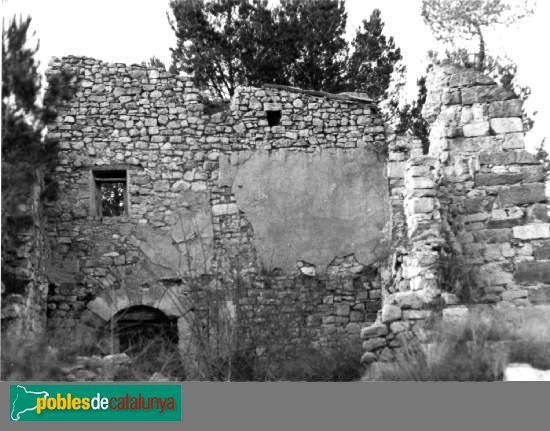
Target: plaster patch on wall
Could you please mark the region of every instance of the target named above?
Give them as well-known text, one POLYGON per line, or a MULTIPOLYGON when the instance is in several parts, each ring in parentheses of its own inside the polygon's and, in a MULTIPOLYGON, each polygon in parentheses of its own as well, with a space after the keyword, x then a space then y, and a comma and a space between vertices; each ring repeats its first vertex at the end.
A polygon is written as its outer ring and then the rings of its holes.
POLYGON ((385 238, 385 228, 388 217, 388 192, 384 161, 379 159, 375 153, 366 149, 330 149, 308 153, 285 150, 271 151, 258 151, 240 157, 241 163, 223 156, 220 162, 220 177, 226 185, 231 183, 239 209, 243 211, 254 228, 254 245, 264 266, 270 269, 279 268, 285 271, 294 271, 298 261, 305 261, 316 266, 319 272, 324 272, 334 257, 354 254, 361 263, 368 264, 373 262, 381 252, 381 244, 385 238))
POLYGON ((170 227, 168 231, 154 228, 146 225, 138 226, 136 233, 137 241, 140 249, 152 263, 169 270, 176 276, 194 276, 207 273, 211 270, 212 261, 214 253, 213 246, 213 230, 210 205, 206 193, 199 193, 188 191, 182 193, 176 204, 176 209, 172 211, 168 217, 170 227))

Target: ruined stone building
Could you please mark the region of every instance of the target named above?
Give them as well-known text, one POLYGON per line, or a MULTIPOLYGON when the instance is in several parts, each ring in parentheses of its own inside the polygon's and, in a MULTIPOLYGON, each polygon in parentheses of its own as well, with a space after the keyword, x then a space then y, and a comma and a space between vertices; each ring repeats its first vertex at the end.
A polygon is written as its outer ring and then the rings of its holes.
POLYGON ((100 342, 105 327, 117 325, 116 349, 123 350, 134 334, 130 328, 137 322, 140 331, 147 334, 147 325, 161 325, 174 338, 182 355, 192 357, 196 343, 193 322, 203 322, 222 312, 253 332, 256 327, 269 332, 285 323, 284 343, 312 342, 326 344, 363 338, 364 361, 390 360, 405 338, 418 335, 421 324, 434 315, 452 318, 466 317, 471 304, 534 306, 547 303, 550 296, 550 237, 548 176, 543 164, 524 149, 521 100, 479 73, 449 66, 434 68, 428 80, 428 99, 423 112, 431 126, 429 154, 423 154, 421 144, 410 136, 394 136, 385 126, 376 103, 354 94, 335 95, 280 86, 240 87, 228 106, 211 104, 188 79, 143 66, 105 63, 91 58, 67 57, 51 61, 49 74, 65 68, 75 74, 78 90, 70 103, 59 107, 57 123, 48 132, 61 143, 57 176, 61 192, 55 201, 28 206, 35 218, 35 226, 19 238, 8 262, 23 284, 16 292, 5 286, 2 315, 5 335, 65 329, 100 342))

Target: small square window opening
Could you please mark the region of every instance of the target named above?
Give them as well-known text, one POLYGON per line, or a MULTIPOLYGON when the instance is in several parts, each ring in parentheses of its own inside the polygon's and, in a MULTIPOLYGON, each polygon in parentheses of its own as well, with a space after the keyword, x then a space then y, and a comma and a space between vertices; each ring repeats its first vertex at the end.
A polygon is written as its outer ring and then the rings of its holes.
POLYGON ((127 187, 127 174, 126 170, 98 170, 93 172, 93 176, 95 192, 95 214, 101 217, 113 217, 128 215, 127 187))
POLYGON ((279 110, 267 110, 266 113, 267 120, 270 127, 277 126, 280 124, 281 118, 281 111, 279 110))

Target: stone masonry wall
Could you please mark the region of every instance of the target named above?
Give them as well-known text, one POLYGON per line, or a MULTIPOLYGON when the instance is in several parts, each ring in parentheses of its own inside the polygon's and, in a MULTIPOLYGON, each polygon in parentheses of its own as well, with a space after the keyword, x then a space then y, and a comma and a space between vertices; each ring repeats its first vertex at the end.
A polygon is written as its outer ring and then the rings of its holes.
MULTIPOLYGON (((46 323, 45 313, 48 285, 45 273, 45 261, 47 257, 48 247, 44 226, 44 222, 40 197, 41 191, 40 181, 31 186, 31 192, 26 202, 18 205, 14 214, 5 215, 6 219, 12 219, 11 223, 18 223, 23 225, 15 235, 7 229, 3 232, 2 251, 2 325, 2 343, 10 343, 34 342, 44 334, 46 323)), ((7 345, 3 344, 7 351, 7 345)))
POLYGON ((227 298, 228 307, 259 323, 274 316, 290 323, 296 336, 282 342, 299 342, 302 327, 316 340, 357 337, 361 327, 373 321, 380 307, 381 287, 377 264, 387 251, 385 225, 387 217, 387 186, 382 153, 385 143, 384 126, 374 103, 352 96, 309 92, 285 87, 239 88, 228 106, 211 104, 186 78, 136 65, 110 64, 89 58, 66 57, 50 63, 50 74, 64 67, 73 72, 80 88, 69 105, 60 107, 57 123, 48 133, 60 140, 60 161, 57 171, 61 192, 58 200, 47 205, 48 234, 53 244, 49 268, 48 321, 51 329, 100 328, 118 312, 134 305, 150 305, 179 320, 181 344, 189 330, 186 318, 194 307, 189 304, 189 293, 198 286, 204 290, 239 286, 239 296, 227 298), (104 166, 128 170, 128 214, 121 217, 97 217, 93 211, 93 170, 104 166), (292 261, 283 261, 274 251, 282 244, 294 251, 292 261), (281 111, 280 125, 269 126, 265 111, 281 111), (335 175, 321 184, 315 179, 319 169, 335 175), (295 171, 285 170, 283 159, 295 164, 295 171))
POLYGON ((364 361, 391 360, 408 339, 424 341, 429 337, 428 324, 431 317, 442 316, 444 320, 463 319, 468 317, 470 306, 499 307, 531 306, 549 303, 550 275, 550 256, 547 252, 550 238, 549 207, 550 194, 548 175, 542 163, 524 149, 524 128, 522 120, 522 102, 513 93, 502 88, 480 73, 451 66, 434 68, 427 80, 428 94, 423 113, 431 125, 429 155, 419 155, 419 142, 403 136, 390 142, 390 159, 388 170, 392 200, 392 221, 395 250, 390 276, 383 292, 383 306, 378 321, 373 325, 362 330, 364 361))

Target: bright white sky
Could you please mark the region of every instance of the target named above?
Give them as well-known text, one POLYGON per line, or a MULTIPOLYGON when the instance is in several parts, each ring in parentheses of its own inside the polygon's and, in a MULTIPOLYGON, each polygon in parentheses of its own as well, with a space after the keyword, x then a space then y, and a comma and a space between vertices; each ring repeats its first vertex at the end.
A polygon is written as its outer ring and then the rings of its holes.
MULTIPOLYGON (((83 55, 114 62, 140 63, 155 55, 169 65, 170 61, 169 48, 175 46, 175 38, 167 20, 166 14, 169 8, 169 0, 47 0, 2 0, 2 16, 10 16, 14 13, 30 14, 33 18, 33 27, 40 41, 39 59, 43 71, 52 56, 83 55)), ((490 53, 508 56, 519 64, 519 83, 532 87, 532 94, 527 105, 529 112, 537 111, 534 129, 529 133, 528 140, 531 148, 538 146, 546 135, 546 147, 550 149, 550 73, 547 43, 550 43, 550 0, 538 0, 538 5, 534 15, 509 28, 496 29, 487 34, 487 43, 490 53)), ((400 48, 409 71, 409 80, 413 85, 425 69, 426 52, 437 44, 420 16, 420 0, 347 0, 348 16, 348 36, 351 38, 363 19, 368 18, 373 8, 380 8, 385 25, 385 34, 393 37, 400 48)))

